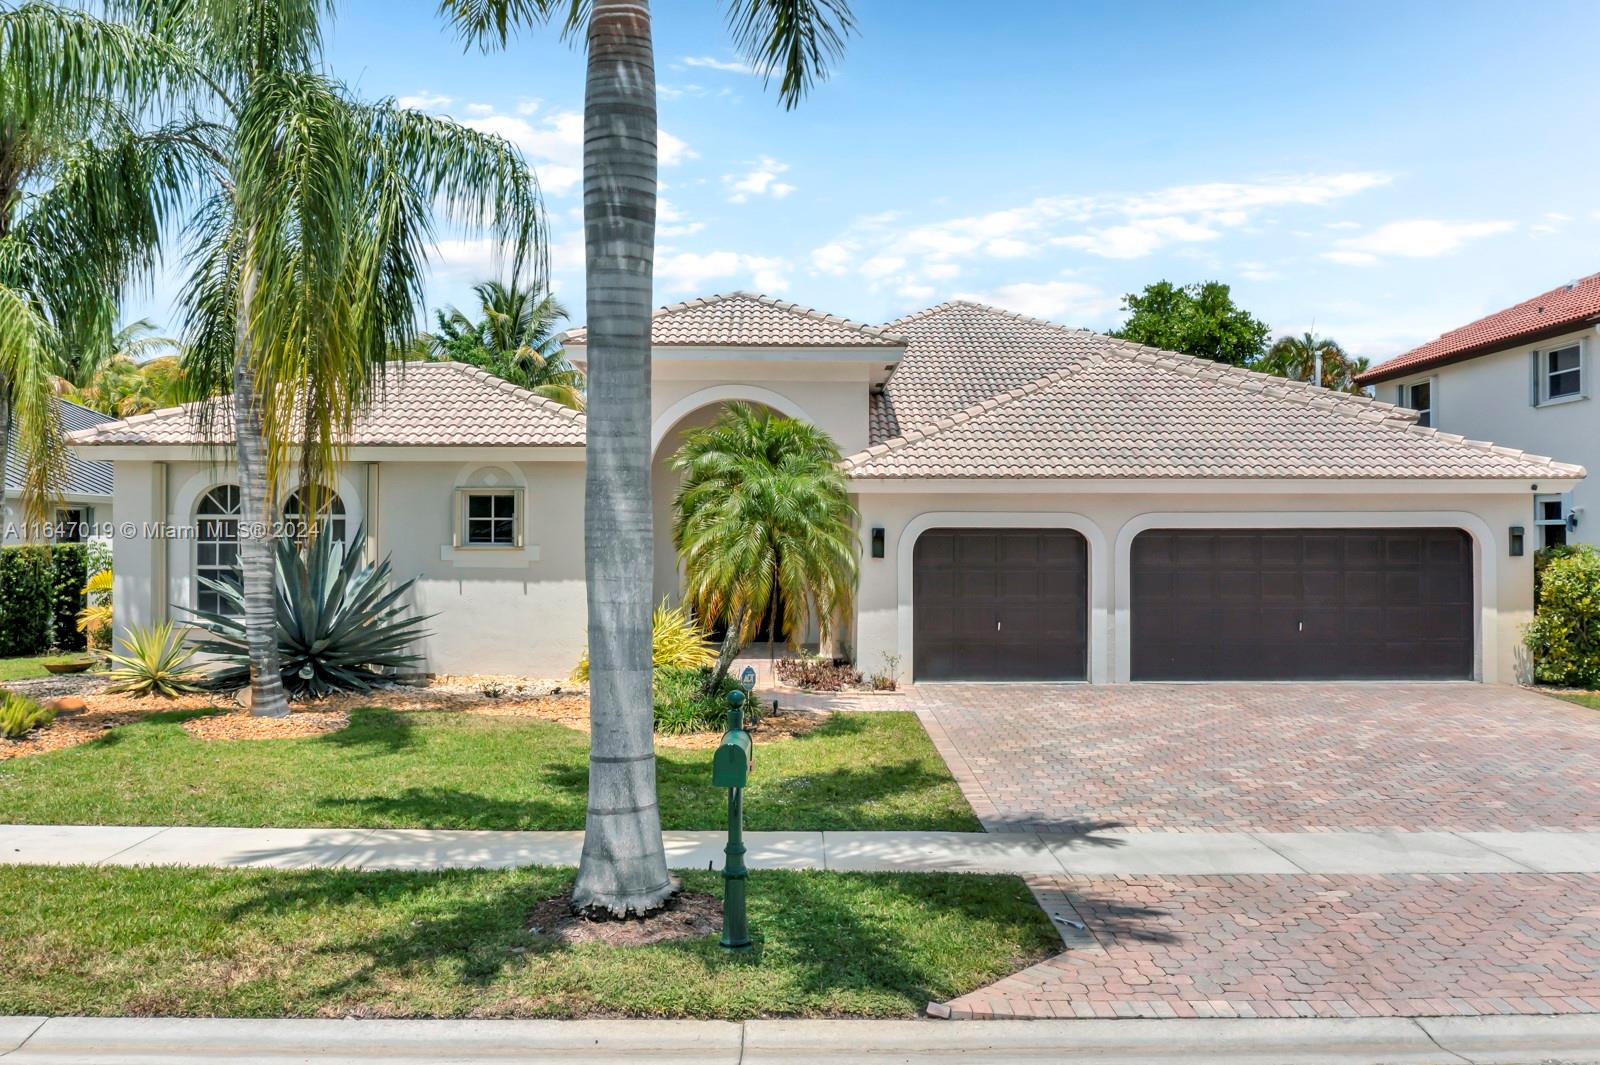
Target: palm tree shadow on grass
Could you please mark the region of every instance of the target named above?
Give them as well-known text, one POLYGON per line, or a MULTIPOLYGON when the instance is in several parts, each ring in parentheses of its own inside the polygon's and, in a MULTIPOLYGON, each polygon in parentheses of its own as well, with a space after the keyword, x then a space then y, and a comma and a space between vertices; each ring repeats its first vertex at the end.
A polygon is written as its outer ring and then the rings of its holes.
MULTIPOLYGON (((1059 945, 1044 918, 1023 895, 1017 904, 997 905, 988 878, 955 875, 777 873, 757 871, 750 874, 751 918, 758 949, 747 955, 726 955, 713 935, 692 941, 637 947, 603 947, 603 951, 646 951, 693 959, 713 979, 746 966, 777 966, 794 994, 790 1001, 764 1003, 750 1013, 797 1013, 847 1009, 852 993, 887 992, 905 998, 908 1010, 958 995, 1009 974, 1005 965, 1025 966, 1050 955, 1059 945), (1023 942, 1023 957, 1005 959, 997 971, 976 973, 958 987, 941 968, 937 943, 913 944, 904 933, 959 912, 962 926, 988 922, 993 932, 1023 942)), ((406 908, 406 918, 317 947, 319 953, 356 960, 354 967, 311 989, 317 997, 336 997, 342 1007, 380 998, 401 979, 428 973, 461 986, 488 989, 524 966, 572 951, 525 930, 534 906, 570 887, 573 871, 527 867, 508 874, 466 871, 427 873, 358 873, 316 869, 260 879, 226 915, 230 922, 289 917, 325 909, 406 908), (469 890, 425 893, 429 887, 486 879, 469 890)), ((594 992, 629 996, 628 979, 655 980, 671 967, 642 966, 621 985, 585 986, 577 974, 571 987, 574 1012, 617 1010, 621 1004, 594 1000, 594 992)), ((680 1007, 667 1006, 667 1013, 705 1013, 700 992, 686 989, 680 1007)), ((686 889, 715 890, 715 878, 703 873, 686 875, 686 889)), ((364 924, 356 913, 338 915, 346 927, 360 929, 364 924)), ((564 1004, 545 1002, 556 1015, 567 1011, 564 1004)))
POLYGON ((350 724, 345 728, 318 736, 314 742, 340 748, 349 752, 375 755, 394 753, 416 746, 415 728, 407 714, 380 707, 360 707, 350 712, 350 724))
POLYGON ((563 831, 583 828, 585 791, 564 792, 569 801, 557 802, 536 798, 497 798, 451 788, 435 787, 409 787, 396 794, 323 799, 318 803, 323 808, 360 812, 362 824, 380 823, 390 827, 406 826, 479 830, 563 831))

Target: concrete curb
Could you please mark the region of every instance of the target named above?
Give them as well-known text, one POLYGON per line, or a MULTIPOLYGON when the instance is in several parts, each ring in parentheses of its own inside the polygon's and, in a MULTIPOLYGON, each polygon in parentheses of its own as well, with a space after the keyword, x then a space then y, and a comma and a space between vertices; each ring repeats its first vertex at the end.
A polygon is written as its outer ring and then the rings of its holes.
POLYGON ((650 1021, 243 1020, 178 1018, 0 1018, 0 1058, 8 1065, 129 1065, 226 1061, 231 1065, 274 1065, 312 1061, 325 1065, 432 1065, 493 1065, 513 1061, 606 1063, 693 1062, 697 1065, 813 1065, 817 1063, 958 1061, 971 1065, 1037 1062, 1125 1065, 1525 1065, 1554 1061, 1572 1065, 1600 1064, 1600 1016, 1577 1017, 1193 1020, 1058 1020, 968 1022, 844 1020, 650 1021))

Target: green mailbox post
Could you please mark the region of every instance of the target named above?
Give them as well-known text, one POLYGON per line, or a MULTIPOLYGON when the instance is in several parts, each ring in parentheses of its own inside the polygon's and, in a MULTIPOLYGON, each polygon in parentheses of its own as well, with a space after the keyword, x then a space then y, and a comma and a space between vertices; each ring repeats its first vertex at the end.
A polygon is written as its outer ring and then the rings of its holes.
POLYGON ((744 691, 736 690, 728 692, 727 729, 714 755, 712 770, 712 786, 728 788, 728 840, 725 850, 725 894, 721 946, 731 951, 744 951, 751 949, 746 910, 747 869, 744 862, 746 848, 742 839, 742 792, 747 783, 753 757, 751 735, 744 727, 743 709, 746 698, 744 691))

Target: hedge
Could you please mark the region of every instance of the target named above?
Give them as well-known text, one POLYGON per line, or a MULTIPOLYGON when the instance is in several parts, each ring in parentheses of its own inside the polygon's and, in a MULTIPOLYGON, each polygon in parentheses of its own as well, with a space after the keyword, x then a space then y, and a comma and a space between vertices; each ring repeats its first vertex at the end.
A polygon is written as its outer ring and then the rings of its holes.
POLYGON ((1585 546, 1553 553, 1545 559, 1539 574, 1538 598, 1535 619, 1526 629, 1525 640, 1533 659, 1536 678, 1539 682, 1591 688, 1600 685, 1600 552, 1585 546))
POLYGON ((85 603, 81 589, 90 574, 90 556, 85 543, 13 545, 0 549, 0 656, 8 657, 42 655, 53 647, 68 651, 84 650, 85 636, 76 630, 75 616, 85 603))

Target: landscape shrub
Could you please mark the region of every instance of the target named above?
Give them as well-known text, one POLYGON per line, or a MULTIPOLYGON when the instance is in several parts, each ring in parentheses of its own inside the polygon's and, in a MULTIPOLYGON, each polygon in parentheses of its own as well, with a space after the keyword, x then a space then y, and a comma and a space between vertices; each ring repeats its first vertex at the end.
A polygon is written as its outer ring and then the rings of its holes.
POLYGON ((1540 576, 1536 616, 1525 632, 1525 642, 1533 658, 1535 677, 1539 682, 1589 688, 1600 686, 1600 552, 1586 545, 1548 558, 1540 576))
POLYGON ((14 692, 6 691, 0 694, 0 738, 19 739, 36 727, 49 723, 55 718, 55 710, 42 706, 33 700, 14 692))
MULTIPOLYGON (((652 658, 654 667, 702 668, 716 663, 716 655, 709 645, 710 636, 687 609, 681 606, 669 607, 664 599, 654 610, 652 616, 652 658)), ((589 660, 586 650, 572 674, 573 681, 586 684, 589 679, 589 660)))
POLYGON ((82 543, 52 545, 52 646, 65 651, 83 651, 86 645, 85 636, 77 627, 77 616, 85 601, 84 587, 90 574, 87 545, 82 543))
POLYGON ((786 683, 794 687, 815 691, 834 692, 863 687, 863 675, 848 661, 841 659, 826 659, 816 656, 782 659, 776 663, 776 675, 786 683))
POLYGON ((54 605, 55 601, 51 545, 18 545, 0 549, 0 656, 9 657, 39 655, 49 650, 55 631, 54 605))
POLYGON ((192 663, 192 651, 185 646, 183 633, 169 622, 148 627, 132 626, 123 635, 124 653, 110 652, 109 657, 114 664, 109 674, 107 691, 141 696, 158 695, 167 699, 197 691, 200 673, 192 663))
MULTIPOLYGON (((725 677, 714 695, 705 693, 703 689, 711 672, 709 668, 690 668, 667 666, 654 670, 653 694, 655 732, 665 735, 721 731, 725 727, 727 711, 726 693, 741 686, 733 677, 725 677)), ((754 725, 757 714, 754 701, 747 704, 746 723, 754 725)))

